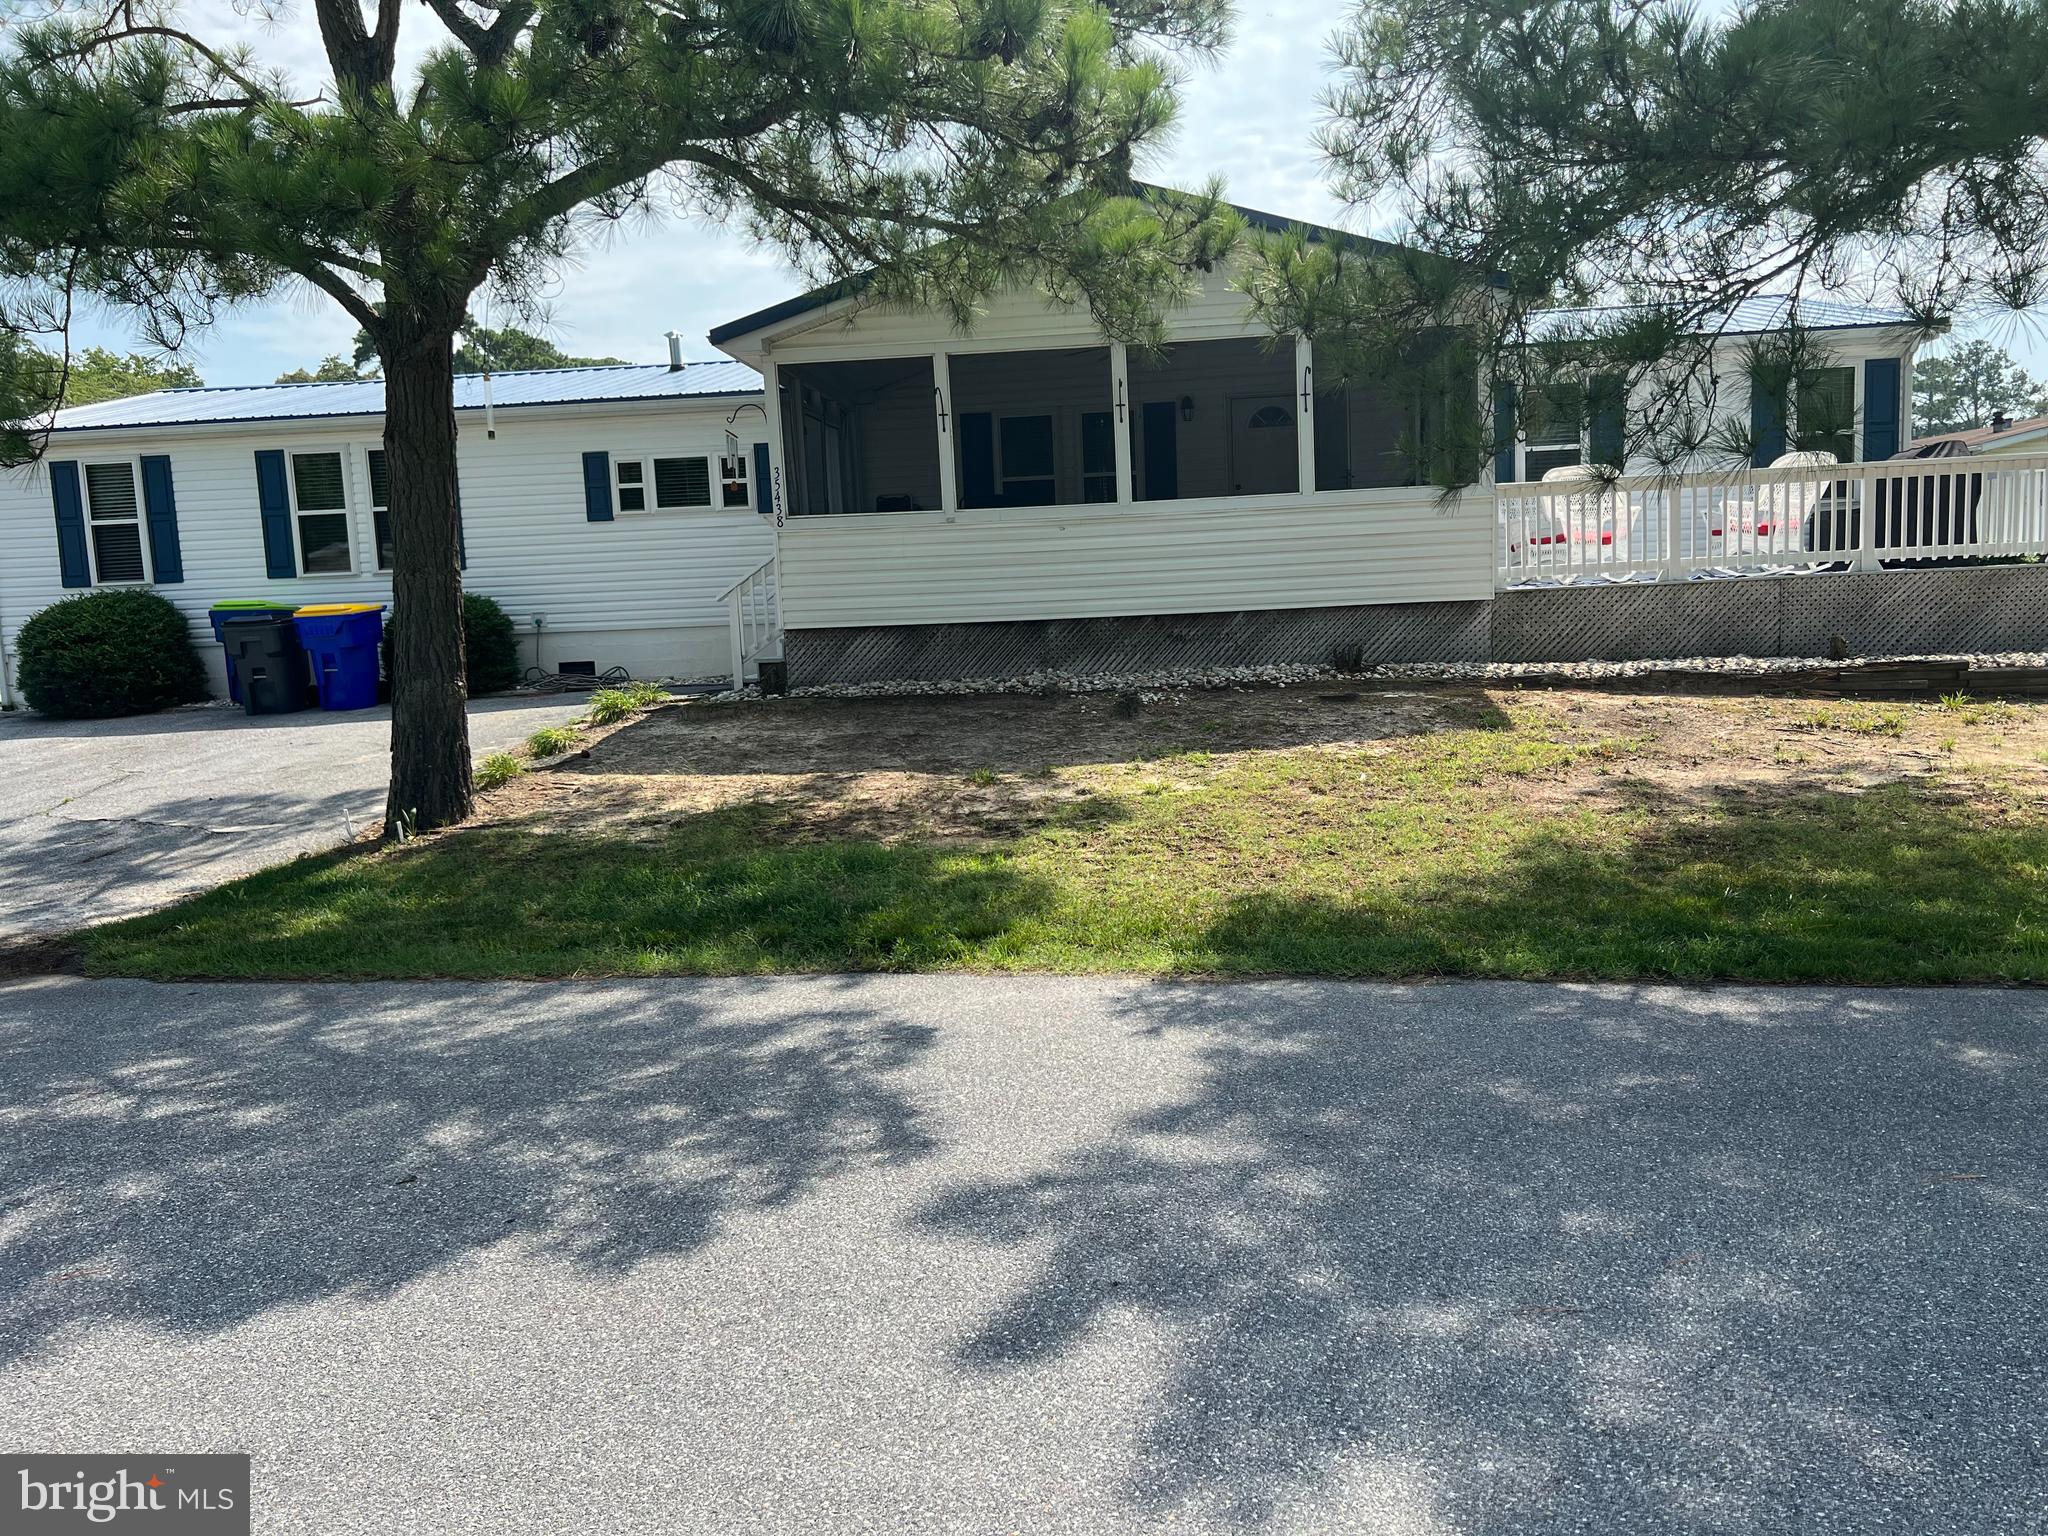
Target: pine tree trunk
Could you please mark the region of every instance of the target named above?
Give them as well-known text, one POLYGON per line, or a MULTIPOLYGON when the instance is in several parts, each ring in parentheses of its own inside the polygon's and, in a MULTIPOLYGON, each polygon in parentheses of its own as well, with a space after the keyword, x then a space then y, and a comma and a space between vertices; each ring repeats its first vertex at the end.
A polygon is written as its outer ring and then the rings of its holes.
POLYGON ((453 409, 453 329, 428 337, 393 337, 383 352, 386 396, 384 442, 389 473, 393 546, 392 769, 386 817, 387 833, 426 829, 460 822, 473 810, 473 788, 466 712, 465 651, 458 545, 456 430, 453 409))

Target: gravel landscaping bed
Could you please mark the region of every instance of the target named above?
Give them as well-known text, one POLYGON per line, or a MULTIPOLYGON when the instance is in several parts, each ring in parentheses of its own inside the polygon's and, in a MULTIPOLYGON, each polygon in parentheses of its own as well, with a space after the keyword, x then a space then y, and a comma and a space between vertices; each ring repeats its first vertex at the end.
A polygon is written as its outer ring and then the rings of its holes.
MULTIPOLYGON (((1130 693, 1148 701, 1173 690, 1226 690, 1298 685, 1324 681, 1435 681, 1503 684, 1556 680, 1591 684, 1702 673, 1722 677, 1786 678, 1807 674, 1849 673, 1907 666, 1946 666, 1989 671, 2048 669, 2048 652, 1867 658, 1847 662, 1823 658, 1703 657, 1609 662, 1489 663, 1444 662, 1387 664, 1348 674, 1328 665, 1298 664, 1176 669, 1099 676, 1044 670, 1015 676, 938 681, 907 680, 794 687, 787 696, 844 699, 1038 694, 1130 693)), ((714 694, 713 702, 741 702, 764 697, 759 687, 714 694)))

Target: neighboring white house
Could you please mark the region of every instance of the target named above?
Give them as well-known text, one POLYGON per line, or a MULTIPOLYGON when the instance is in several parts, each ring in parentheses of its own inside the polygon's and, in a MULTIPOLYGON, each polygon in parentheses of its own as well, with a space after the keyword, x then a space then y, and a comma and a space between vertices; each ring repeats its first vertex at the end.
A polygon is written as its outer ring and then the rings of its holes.
POLYGON ((1915 448, 1930 448, 1937 444, 1950 445, 1964 452, 1987 455, 2038 454, 2048 449, 2048 414, 2014 420, 2004 416, 1996 417, 1986 426, 1930 435, 1915 441, 1915 448))
MULTIPOLYGON (((456 380, 466 589, 498 599, 521 632, 523 662, 550 671, 576 661, 653 677, 717 674, 729 657, 726 591, 773 557, 773 528, 756 510, 769 455, 758 378, 749 368, 723 361, 682 366, 617 366, 495 374, 488 421, 480 376, 456 380), (728 431, 741 451, 726 455, 728 431)), ((219 599, 388 602, 390 550, 384 512, 381 382, 168 390, 62 412, 44 460, 28 470, 0 473, 0 524, 8 532, 0 566, 0 642, 11 687, 15 637, 26 617, 76 590, 147 583, 187 612, 219 693, 224 671, 205 613, 219 599)))
MULTIPOLYGON (((1753 446, 1753 467, 1767 467, 1794 445, 1832 453, 1838 462, 1873 462, 1889 458, 1911 442, 1911 383, 1915 354, 1926 332, 1904 313, 1811 297, 1795 305, 1783 296, 1746 299, 1712 322, 1711 379, 1689 377, 1684 381, 1703 418, 1736 424, 1753 446), (1796 382, 1777 395, 1751 388, 1750 367, 1755 346, 1785 333, 1795 318, 1811 345, 1796 382), (1822 435, 1809 425, 1823 418, 1832 430, 1822 435)), ((1610 459, 1626 442, 1639 444, 1624 470, 1647 474, 1662 468, 1642 452, 1641 432, 1627 430, 1631 424, 1597 409, 1553 432, 1525 418, 1493 467, 1496 483, 1539 482, 1549 470, 1610 459)), ((1572 334, 1585 323, 1622 312, 1613 310, 1551 310, 1531 317, 1533 338, 1572 334)), ((1639 385, 1625 407, 1634 424, 1658 406, 1648 383, 1639 385)))

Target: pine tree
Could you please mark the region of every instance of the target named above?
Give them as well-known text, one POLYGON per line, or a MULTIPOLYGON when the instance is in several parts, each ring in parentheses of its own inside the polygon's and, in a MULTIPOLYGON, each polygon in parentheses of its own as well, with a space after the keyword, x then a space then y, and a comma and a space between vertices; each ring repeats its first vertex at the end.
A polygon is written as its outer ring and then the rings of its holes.
MULTIPOLYGON (((1323 147, 1340 191, 1401 225, 1403 235, 1467 275, 1449 296, 1386 275, 1331 277, 1328 252, 1281 264, 1267 279, 1269 315, 1365 337, 1365 350, 1388 351, 1426 324, 1467 326, 1483 352, 1479 364, 1518 383, 1523 401, 1542 390, 1545 373, 1620 375, 1657 403, 1657 419, 1631 422, 1630 449, 1673 462, 1743 445, 1718 438, 1710 334, 1747 297, 1835 293, 1900 310, 1930 336, 1955 314, 1989 306, 2023 310, 2048 298, 2048 187, 2038 173, 2043 144, 2040 81, 2048 75, 2048 8, 2033 4, 1952 5, 1944 0, 1792 0, 1709 8, 1687 0, 1365 0, 1337 38, 1339 73, 1323 147), (1530 312, 1554 304, 1636 302, 1628 313, 1530 328, 1530 312)), ((1797 305, 1774 346, 1794 380, 1821 361, 1797 305)))
POLYGON ((1087 303, 1111 334, 1142 340, 1231 230, 1213 199, 1141 200, 1127 196, 1132 159, 1172 124, 1174 55, 1222 41, 1226 0, 425 0, 312 0, 329 78, 302 85, 263 65, 249 49, 191 31, 175 4, 117 0, 88 10, 45 0, 46 16, 14 26, 0 69, 0 330, 61 321, 76 297, 130 308, 166 347, 227 305, 298 285, 326 294, 371 337, 384 376, 398 631, 389 825, 429 827, 462 819, 471 806, 456 549, 454 339, 480 292, 500 315, 527 316, 544 279, 583 233, 624 218, 671 213, 738 227, 779 246, 820 282, 871 272, 866 293, 941 306, 962 319, 1001 284, 1026 280, 1087 303), (400 29, 430 13, 443 33, 411 79, 397 69, 400 29))
POLYGON ((1913 380, 1914 422, 1918 434, 1928 436, 1987 426, 2000 415, 2017 419, 2048 412, 2048 388, 2030 376, 2008 352, 1981 338, 1958 344, 1944 354, 1917 358, 1913 380))

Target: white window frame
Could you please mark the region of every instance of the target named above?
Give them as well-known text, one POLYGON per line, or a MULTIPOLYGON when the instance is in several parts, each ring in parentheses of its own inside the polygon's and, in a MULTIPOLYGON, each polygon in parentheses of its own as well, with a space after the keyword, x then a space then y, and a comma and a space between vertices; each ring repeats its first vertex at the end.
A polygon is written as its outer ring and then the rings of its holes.
POLYGON ((751 471, 747 475, 750 487, 749 508, 729 508, 722 505, 721 452, 696 450, 611 453, 611 488, 614 517, 635 517, 662 514, 696 515, 716 512, 751 510, 751 471), (656 465, 659 461, 695 459, 703 463, 707 480, 707 501, 669 506, 661 505, 658 498, 656 465), (622 465, 637 465, 641 477, 636 486, 644 492, 644 506, 630 509, 623 505, 621 491, 630 487, 622 485, 619 472, 622 465))
POLYGON ((721 452, 714 456, 718 462, 719 472, 713 482, 718 489, 712 510, 732 512, 753 510, 755 503, 751 465, 751 450, 744 443, 739 454, 728 456, 721 452), (724 497, 724 487, 729 479, 739 481, 746 489, 746 498, 741 504, 726 504, 724 497), (738 474, 728 477, 724 472, 727 462, 737 465, 738 474))
MULTIPOLYGON (((1852 456, 1846 463, 1864 463, 1864 358, 1842 359, 1834 358, 1812 371, 1847 371, 1851 376, 1851 406, 1852 416, 1849 432, 1852 456)), ((1795 452, 1798 435, 1799 392, 1795 381, 1786 404, 1786 452, 1795 452)), ((1906 445, 1902 434, 1901 447, 1906 445)))
POLYGON ((285 449, 286 480, 297 578, 328 580, 358 577, 362 574, 355 503, 350 456, 344 447, 300 447, 285 449), (350 563, 347 572, 311 572, 306 568, 301 522, 304 516, 341 516, 347 523, 346 546, 350 563), (343 508, 301 511, 294 463, 299 456, 333 455, 338 460, 343 508))
POLYGON ((715 471, 722 454, 698 451, 653 453, 646 456, 647 486, 650 510, 665 513, 697 514, 726 510, 721 507, 721 482, 715 471), (674 462, 693 459, 703 462, 706 479, 707 499, 703 502, 666 506, 659 501, 657 464, 664 460, 674 462))
POLYGON ((616 517, 635 517, 651 515, 655 509, 653 500, 654 490, 651 468, 651 456, 635 453, 612 453, 611 458, 611 486, 613 509, 616 517), (620 471, 622 467, 629 464, 636 466, 641 477, 631 488, 622 482, 620 471), (641 491, 643 504, 635 509, 624 505, 622 491, 635 488, 641 491))
MULTIPOLYGON (((90 573, 93 587, 146 587, 154 584, 153 556, 150 546, 139 456, 112 455, 78 459, 79 485, 90 573), (144 573, 140 581, 103 580, 100 575, 97 545, 92 536, 93 525, 90 480, 87 470, 92 465, 106 465, 126 464, 130 473, 135 494, 135 519, 144 573)), ((119 520, 109 520, 108 526, 118 525, 119 520)))

